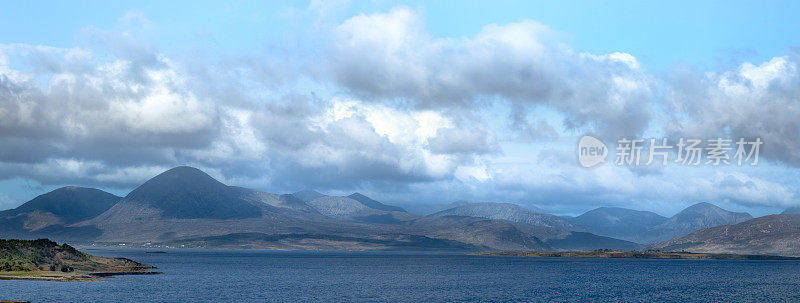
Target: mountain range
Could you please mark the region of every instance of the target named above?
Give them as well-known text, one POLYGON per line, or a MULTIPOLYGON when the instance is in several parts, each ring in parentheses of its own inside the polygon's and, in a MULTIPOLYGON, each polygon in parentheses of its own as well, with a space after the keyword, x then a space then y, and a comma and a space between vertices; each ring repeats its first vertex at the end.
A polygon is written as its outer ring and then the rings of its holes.
POLYGON ((610 207, 603 207, 592 210, 572 219, 577 224, 587 227, 598 234, 639 243, 649 243, 663 241, 682 236, 701 229, 724 225, 736 224, 752 219, 751 215, 744 213, 730 212, 709 203, 703 202, 695 204, 668 218, 662 216, 652 212, 610 207))
POLYGON ((467 203, 431 214, 432 217, 455 216, 487 218, 527 224, 535 226, 549 227, 566 230, 577 231, 586 231, 587 229, 581 226, 574 224, 568 220, 554 215, 536 212, 515 204, 507 203, 486 202, 482 203, 467 203))
POLYGON ((708 203, 696 204, 668 219, 655 213, 616 208, 599 208, 574 218, 563 218, 508 203, 454 203, 448 208, 426 216, 407 212, 404 208, 385 204, 360 193, 343 196, 330 196, 311 190, 305 190, 290 194, 277 194, 223 184, 196 168, 181 166, 169 170, 150 179, 124 197, 119 197, 96 189, 75 187, 65 187, 37 197, 17 208, 0 212, 0 238, 29 238, 48 237, 53 239, 83 243, 122 243, 196 247, 284 249, 378 250, 382 249, 495 250, 523 250, 540 251, 608 249, 633 250, 645 248, 643 244, 680 237, 704 228, 735 224, 751 219, 750 214, 729 212, 708 203))

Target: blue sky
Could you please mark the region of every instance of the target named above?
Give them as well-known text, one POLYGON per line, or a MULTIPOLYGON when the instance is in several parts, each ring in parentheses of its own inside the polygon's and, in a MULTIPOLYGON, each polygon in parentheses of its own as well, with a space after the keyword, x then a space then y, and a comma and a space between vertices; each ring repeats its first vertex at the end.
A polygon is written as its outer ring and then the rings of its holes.
MULTIPOLYGON (((506 24, 529 19, 538 21, 562 33, 574 48, 594 53, 607 53, 623 50, 635 56, 648 68, 663 70, 681 63, 689 63, 705 70, 715 70, 748 61, 762 61, 783 53, 796 44, 800 23, 795 16, 800 4, 793 1, 771 1, 760 3, 749 1, 674 1, 658 3, 639 1, 463 1, 456 4, 446 1, 364 1, 332 8, 331 17, 337 21, 356 14, 382 12, 398 5, 423 10, 430 33, 440 37, 461 37, 475 34, 488 24, 506 24)), ((153 37, 160 49, 167 51, 181 48, 205 36, 213 36, 214 46, 223 51, 243 51, 264 46, 286 38, 288 32, 308 22, 308 3, 303 1, 235 1, 228 3, 213 1, 138 1, 134 2, 82 1, 73 2, 27 1, 5 4, 0 15, 0 35, 7 42, 68 47, 78 45, 80 32, 89 25, 101 28, 112 28, 122 16, 131 11, 139 12, 159 26, 153 37)))
POLYGON ((457 200, 514 202, 561 214, 575 214, 602 205, 652 210, 667 215, 693 203, 704 201, 762 216, 798 204, 798 128, 794 118, 800 106, 797 84, 798 2, 723 1, 690 2, 594 1, 375 1, 285 2, 243 1, 228 3, 196 1, 79 2, 34 1, 0 4, 0 73, 12 94, 0 95, 9 122, 0 126, 0 138, 6 147, 0 154, 0 208, 13 207, 60 185, 95 186, 121 195, 165 168, 186 164, 200 167, 226 183, 281 193, 312 187, 336 195, 359 190, 381 200, 405 205, 447 203, 457 200), (757 167, 632 169, 608 166, 590 171, 576 166, 574 144, 583 133, 599 136, 609 145, 622 136, 762 137, 766 140, 763 164, 757 167))

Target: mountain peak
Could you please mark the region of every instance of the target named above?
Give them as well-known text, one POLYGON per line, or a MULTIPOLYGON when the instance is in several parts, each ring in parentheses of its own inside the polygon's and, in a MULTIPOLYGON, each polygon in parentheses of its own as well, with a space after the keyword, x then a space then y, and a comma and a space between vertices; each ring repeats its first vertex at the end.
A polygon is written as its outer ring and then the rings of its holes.
POLYGON ((260 208, 242 199, 235 190, 220 182, 199 169, 187 166, 179 166, 164 172, 147 181, 126 196, 121 202, 147 205, 161 210, 164 217, 173 218, 204 218, 227 219, 257 217, 261 215, 260 208))
POLYGON ((170 187, 177 189, 181 188, 185 190, 201 190, 204 188, 211 188, 226 187, 226 186, 201 170, 193 167, 185 166, 178 166, 161 173, 147 181, 132 192, 128 196, 134 195, 143 188, 166 190, 170 187))
POLYGON ((67 222, 75 222, 93 217, 101 213, 110 208, 122 198, 98 189, 73 186, 65 186, 38 196, 13 210, 16 214, 35 211, 48 212, 62 218, 67 222))
POLYGON ((321 197, 325 197, 326 195, 320 193, 314 190, 309 189, 305 189, 300 191, 299 191, 292 194, 292 195, 305 202, 309 202, 310 201, 321 197))
POLYGON ((674 216, 672 218, 679 220, 696 220, 698 216, 704 217, 708 220, 723 220, 732 219, 738 223, 743 219, 747 220, 753 218, 750 214, 742 212, 735 212, 729 211, 707 202, 700 202, 686 208, 674 216))
POLYGON ((370 198, 366 196, 359 192, 354 192, 354 193, 348 196, 348 197, 353 198, 357 197, 360 198, 370 198))
POLYGON ((699 202, 688 207, 683 210, 684 211, 690 210, 691 211, 700 210, 715 209, 723 209, 711 203, 707 202, 699 202))
POLYGON ((210 179, 210 176, 201 170, 197 168, 189 166, 177 166, 162 173, 158 176, 164 175, 169 176, 181 176, 185 177, 192 176, 208 176, 210 179))
POLYGON ((660 225, 655 227, 650 232, 654 232, 650 240, 655 242, 668 240, 672 238, 681 237, 699 230, 724 225, 731 225, 743 222, 753 218, 750 214, 743 212, 732 212, 721 208, 713 204, 706 202, 701 202, 688 207, 676 214, 660 225))

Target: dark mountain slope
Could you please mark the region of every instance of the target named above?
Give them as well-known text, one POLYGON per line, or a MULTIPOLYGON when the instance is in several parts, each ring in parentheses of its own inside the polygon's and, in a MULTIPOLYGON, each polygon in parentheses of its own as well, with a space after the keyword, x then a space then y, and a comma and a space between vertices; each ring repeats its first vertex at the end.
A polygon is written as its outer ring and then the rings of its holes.
POLYGON ((21 214, 36 212, 49 213, 59 218, 62 223, 72 223, 91 218, 100 214, 110 208, 122 198, 95 188, 87 188, 70 186, 60 188, 41 195, 25 203, 17 208, 0 212, 0 216, 15 216, 21 214))
POLYGON ((134 204, 147 206, 160 211, 163 218, 175 218, 186 219, 197 218, 220 219, 230 219, 260 217, 262 213, 259 207, 241 197, 239 191, 218 181, 196 168, 181 166, 169 170, 149 180, 137 188, 120 201, 117 206, 121 206, 134 204))
POLYGON ((0 212, 0 238, 16 238, 33 239, 45 236, 50 236, 55 239, 66 240, 81 240, 90 239, 97 236, 101 233, 98 229, 89 226, 77 228, 66 226, 74 223, 94 217, 107 210, 117 203, 121 198, 112 194, 92 188, 72 187, 63 187, 37 197, 17 208, 0 212))

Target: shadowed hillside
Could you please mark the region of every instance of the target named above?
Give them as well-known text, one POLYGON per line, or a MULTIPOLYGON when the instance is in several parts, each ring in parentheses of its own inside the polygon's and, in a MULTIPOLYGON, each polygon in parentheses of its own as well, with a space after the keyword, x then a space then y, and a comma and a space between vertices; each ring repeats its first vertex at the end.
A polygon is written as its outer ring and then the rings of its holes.
POLYGON ((90 239, 99 235, 100 231, 92 226, 80 227, 72 227, 68 225, 92 218, 106 211, 118 202, 122 198, 94 188, 69 187, 63 187, 37 197, 16 208, 0 212, 0 237, 33 239, 46 236, 53 237, 63 240, 81 240, 90 239))
POLYGON ((145 206, 159 211, 161 217, 185 219, 198 218, 221 219, 251 218, 261 216, 261 209, 249 202, 241 198, 240 193, 234 188, 229 187, 196 168, 181 166, 169 170, 149 180, 137 188, 120 201, 111 211, 115 208, 145 206))

